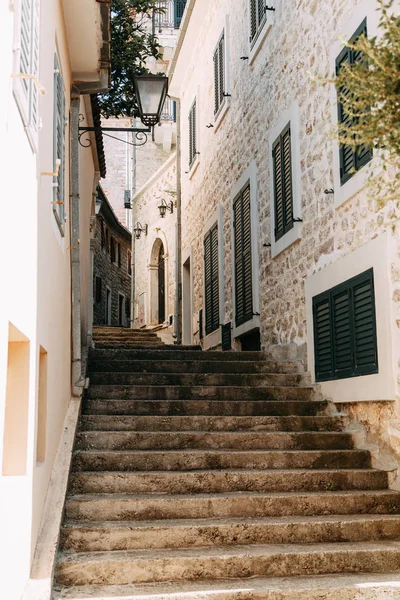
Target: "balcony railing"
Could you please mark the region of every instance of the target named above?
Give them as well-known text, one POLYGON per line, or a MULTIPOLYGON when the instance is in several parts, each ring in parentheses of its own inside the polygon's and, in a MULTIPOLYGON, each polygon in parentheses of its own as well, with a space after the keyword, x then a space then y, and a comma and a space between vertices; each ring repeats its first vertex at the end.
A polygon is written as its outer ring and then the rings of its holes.
POLYGON ((176 102, 171 99, 168 96, 165 101, 165 102, 161 116, 161 122, 176 122, 176 102))
POLYGON ((179 29, 185 8, 186 4, 186 0, 159 0, 158 2, 159 10, 155 16, 155 25, 159 33, 161 33, 163 29, 179 29))

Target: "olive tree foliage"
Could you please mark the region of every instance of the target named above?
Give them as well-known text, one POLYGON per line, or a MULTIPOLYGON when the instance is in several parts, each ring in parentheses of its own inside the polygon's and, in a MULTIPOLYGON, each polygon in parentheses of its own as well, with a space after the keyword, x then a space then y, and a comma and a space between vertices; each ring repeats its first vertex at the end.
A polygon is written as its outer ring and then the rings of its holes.
POLYGON ((98 96, 102 117, 132 117, 137 116, 137 106, 134 92, 133 79, 135 75, 140 75, 147 72, 146 62, 150 57, 159 58, 159 44, 157 38, 152 34, 151 19, 153 12, 159 12, 159 3, 155 0, 112 0, 111 9, 111 89, 106 93, 98 96))
POLYGON ((391 199, 398 199, 400 192, 400 17, 395 9, 397 0, 378 0, 380 15, 379 32, 376 37, 368 38, 363 34, 353 43, 343 42, 363 57, 352 64, 344 63, 335 78, 328 81, 336 86, 338 102, 342 104, 344 112, 349 118, 339 125, 335 134, 343 145, 359 146, 364 145, 372 148, 376 160, 370 174, 369 183, 372 194, 375 198, 385 202, 391 199))

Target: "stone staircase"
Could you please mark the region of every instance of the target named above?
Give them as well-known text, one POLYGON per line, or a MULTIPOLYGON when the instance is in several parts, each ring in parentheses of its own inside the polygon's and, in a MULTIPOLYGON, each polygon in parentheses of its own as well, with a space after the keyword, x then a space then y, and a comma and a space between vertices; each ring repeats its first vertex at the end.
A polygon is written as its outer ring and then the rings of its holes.
POLYGON ((203 352, 196 348, 164 346, 153 332, 100 328, 94 331, 95 349, 91 351, 89 366, 90 387, 85 396, 75 448, 55 576, 54 600, 197 600, 295 600, 348 600, 400 598, 400 494, 388 489, 387 473, 371 469, 368 451, 354 449, 351 435, 345 431, 346 420, 319 396, 299 363, 269 361, 263 353, 203 352))

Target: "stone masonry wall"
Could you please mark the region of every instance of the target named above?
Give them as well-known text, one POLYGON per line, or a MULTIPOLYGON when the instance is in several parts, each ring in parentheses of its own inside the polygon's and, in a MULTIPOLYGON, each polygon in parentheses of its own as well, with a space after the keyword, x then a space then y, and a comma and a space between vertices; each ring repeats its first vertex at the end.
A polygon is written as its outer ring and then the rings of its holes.
POLYGON ((111 326, 118 326, 118 293, 125 295, 125 319, 124 326, 130 326, 131 277, 128 272, 128 254, 131 248, 131 242, 111 228, 110 224, 106 223, 102 216, 97 216, 96 221, 94 263, 93 292, 94 308, 94 325, 102 325, 106 324, 106 287, 108 286, 111 290, 111 326), (101 221, 104 221, 104 225, 109 229, 109 241, 112 235, 116 241, 120 243, 121 256, 120 267, 111 262, 110 245, 102 247, 101 238, 101 221), (96 277, 100 277, 102 281, 101 298, 101 302, 96 302, 96 277))
MULTIPOLYGON (((363 189, 339 207, 335 208, 335 194, 324 194, 325 189, 334 188, 334 171, 331 111, 332 100, 330 89, 314 81, 310 75, 325 75, 331 71, 331 50, 341 31, 341 26, 351 19, 356 10, 371 9, 372 1, 334 0, 323 2, 316 0, 276 0, 275 22, 270 29, 253 63, 240 57, 249 57, 248 2, 219 1, 209 3, 194 50, 182 88, 182 134, 183 254, 192 246, 194 274, 193 315, 203 306, 203 230, 207 220, 221 203, 223 212, 225 314, 220 317, 226 321, 233 319, 232 289, 231 190, 253 160, 257 163, 257 192, 261 340, 263 349, 270 350, 275 346, 296 348, 299 356, 305 357, 307 345, 305 282, 308 278, 386 232, 390 240, 391 253, 389 273, 391 292, 387 299, 387 309, 390 313, 394 344, 395 377, 400 380, 400 331, 400 205, 392 200, 382 207, 363 189), (301 199, 302 231, 300 240, 273 258, 267 245, 271 240, 270 180, 271 176, 269 134, 295 100, 299 107, 299 140, 302 190, 301 199), (206 128, 214 119, 213 52, 225 23, 227 13, 230 21, 230 38, 229 59, 231 104, 219 128, 206 128), (199 164, 195 173, 188 174, 188 145, 187 116, 196 94, 198 98, 199 122, 199 164)), ((386 407, 376 402, 353 404, 349 409, 354 421, 364 425, 367 440, 373 443, 379 440, 397 461, 399 454, 399 389, 396 381, 396 400, 386 407)))

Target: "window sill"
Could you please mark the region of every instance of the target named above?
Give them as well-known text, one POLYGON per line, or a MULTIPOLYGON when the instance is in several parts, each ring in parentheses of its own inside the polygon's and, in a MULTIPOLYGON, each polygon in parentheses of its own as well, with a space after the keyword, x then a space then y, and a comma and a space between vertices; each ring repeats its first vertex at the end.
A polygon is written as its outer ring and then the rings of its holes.
POLYGON ((195 160, 192 164, 189 170, 189 179, 192 179, 198 168, 200 163, 200 160, 198 156, 197 156, 195 160))
POLYGON ((257 39, 254 45, 250 49, 249 59, 249 63, 251 66, 254 62, 268 34, 274 23, 274 17, 272 14, 269 18, 269 22, 265 23, 262 30, 261 30, 257 39))
POLYGON ((217 346, 217 345, 221 344, 221 328, 219 327, 214 331, 207 335, 203 338, 203 349, 206 350, 217 346))
POLYGON ((277 241, 272 240, 271 245, 271 253, 272 259, 276 257, 285 250, 292 245, 301 239, 302 227, 302 223, 294 223, 293 228, 277 241))
MULTIPOLYGON (((339 173, 336 174, 335 180, 335 199, 334 204, 336 209, 337 209, 363 189, 366 185, 371 174, 372 166, 374 163, 374 159, 365 165, 357 172, 345 183, 341 186, 339 173)), ((378 175, 376 172, 375 176, 378 175)))
POLYGON ((217 132, 227 113, 230 107, 231 102, 231 98, 230 97, 226 97, 224 102, 222 106, 220 107, 219 111, 215 117, 214 126, 214 133, 216 133, 217 132))
POLYGON ((260 315, 255 315, 252 319, 244 323, 239 326, 233 325, 232 338, 233 340, 253 330, 260 328, 260 315))

